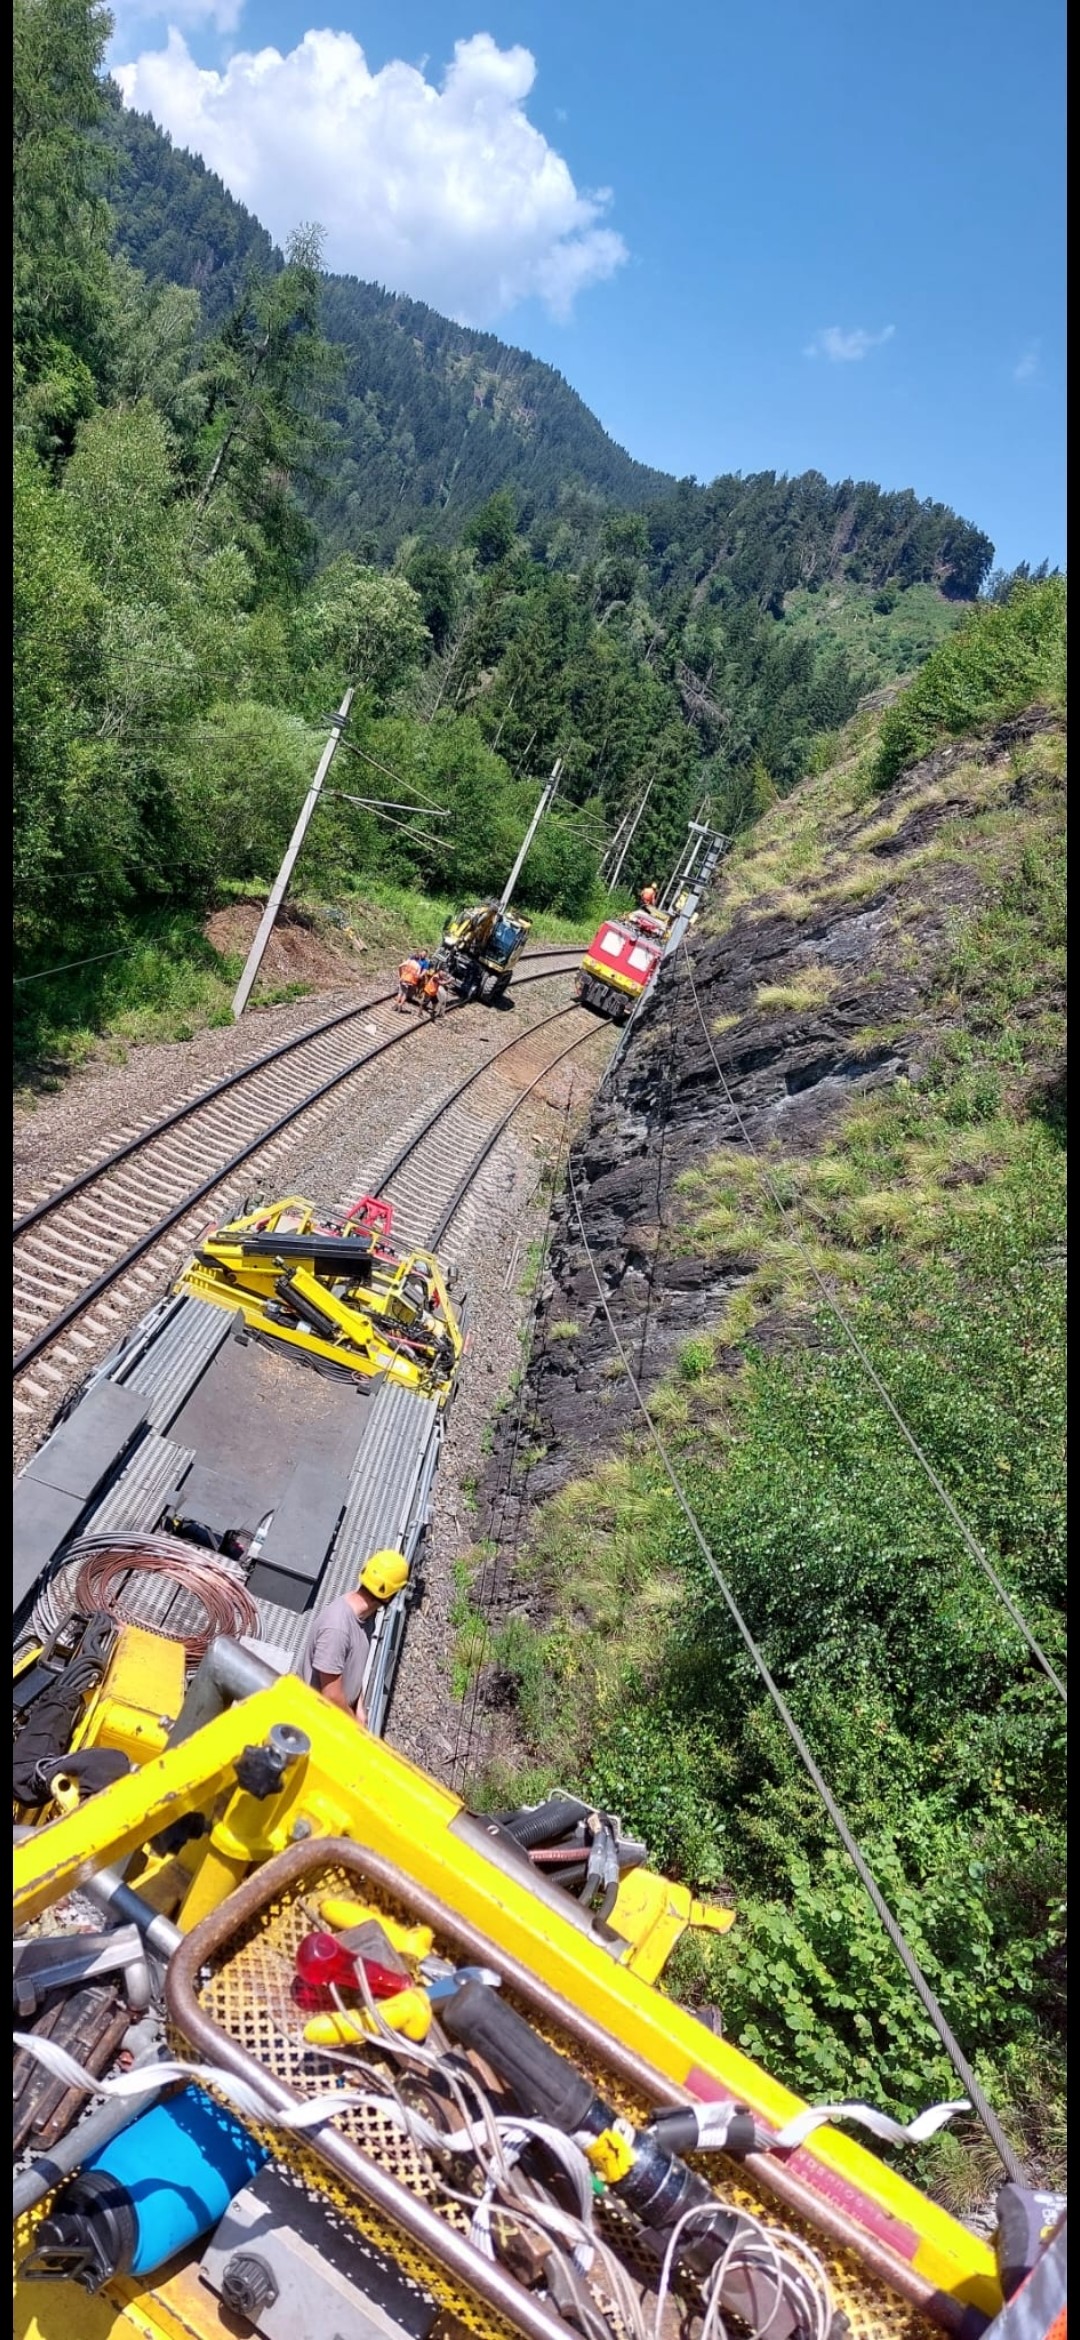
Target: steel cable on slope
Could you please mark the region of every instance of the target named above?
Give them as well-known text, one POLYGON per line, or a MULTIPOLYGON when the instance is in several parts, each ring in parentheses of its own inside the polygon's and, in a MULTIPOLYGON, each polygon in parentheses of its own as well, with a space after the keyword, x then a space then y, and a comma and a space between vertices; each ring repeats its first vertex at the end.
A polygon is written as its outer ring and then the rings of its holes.
POLYGON ((589 1243, 572 1165, 568 1159, 567 1178, 582 1245, 611 1336, 637 1404, 680 1509, 757 1672, 885 1930, 896 1949, 926 2013, 1009 2177, 1018 2185, 1027 2185, 1026 2174, 952 2031, 937 1998, 879 1888, 864 1855, 818 1765, 736 1601, 700 1525, 623 1347, 589 1243))
POLYGON ((803 1242, 786 1204, 751 1137, 717 1055, 700 1002, 685 939, 682 949, 697 1014, 722 1088, 761 1179, 826 1304, 835 1319, 856 1358, 948 1514, 970 1556, 977 1562, 1046 1676, 1067 1706, 1067 1689, 984 1550, 964 1520, 953 1499, 896 1404, 849 1319, 803 1242))
POLYGON ((640 1338, 638 1342, 638 1372, 644 1372, 646 1351, 651 1332, 653 1309, 660 1259, 660 1236, 664 1229, 663 1204, 663 1182, 668 1128, 674 1091, 679 997, 677 980, 672 980, 667 1020, 669 1039, 658 1081, 658 1142, 655 1148, 655 1195, 653 1214, 659 1237, 653 1246, 646 1283, 645 1302, 642 1313, 640 1338))

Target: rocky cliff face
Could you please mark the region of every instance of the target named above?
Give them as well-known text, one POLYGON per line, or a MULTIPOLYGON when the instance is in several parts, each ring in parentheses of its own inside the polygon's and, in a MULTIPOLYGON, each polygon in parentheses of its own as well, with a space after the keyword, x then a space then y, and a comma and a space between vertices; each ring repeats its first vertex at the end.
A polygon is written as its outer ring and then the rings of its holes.
MULTIPOLYGON (((896 788, 850 807, 860 788, 825 786, 817 812, 809 783, 801 828, 781 805, 745 860, 724 871, 685 950, 668 962, 595 1106, 571 1162, 588 1245, 633 1370, 647 1390, 669 1371, 689 1337, 712 1330, 758 1263, 737 1241, 696 1243, 685 1178, 723 1147, 782 1160, 821 1150, 853 1098, 922 1073, 951 1016, 941 971, 964 919, 1001 880, 1001 842, 1013 818, 1019 840, 1026 789, 1024 748, 1059 720, 1035 709, 980 743, 946 747, 905 774, 896 788), (998 851, 979 850, 992 832, 998 851)), ((528 1377, 529 1502, 540 1501, 611 1448, 634 1418, 634 1397, 616 1355, 571 1198, 558 1202, 528 1377)), ((759 1346, 789 1336, 791 1328, 767 1311, 754 1328, 759 1346)), ((504 1485, 510 1457, 497 1439, 488 1486, 504 1485)))

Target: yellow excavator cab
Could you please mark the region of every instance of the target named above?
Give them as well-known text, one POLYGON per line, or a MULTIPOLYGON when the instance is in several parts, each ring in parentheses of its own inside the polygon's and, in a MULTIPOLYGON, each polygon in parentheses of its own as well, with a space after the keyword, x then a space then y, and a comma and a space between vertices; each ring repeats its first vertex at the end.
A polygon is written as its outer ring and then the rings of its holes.
POLYGON ((464 995, 480 994, 486 986, 492 997, 499 997, 507 990, 515 964, 523 951, 531 929, 531 922, 508 910, 493 900, 461 911, 445 922, 440 958, 464 995))

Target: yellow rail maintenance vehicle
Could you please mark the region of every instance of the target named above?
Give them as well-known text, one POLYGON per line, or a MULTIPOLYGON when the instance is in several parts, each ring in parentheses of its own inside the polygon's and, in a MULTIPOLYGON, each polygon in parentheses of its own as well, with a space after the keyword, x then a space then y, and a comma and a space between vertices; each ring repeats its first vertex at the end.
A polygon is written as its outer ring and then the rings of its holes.
MULTIPOLYGON (((290 1197, 212 1229, 175 1290, 91 1377, 16 1483, 14 1626, 15 2340, 688 2340, 975 2340, 999 2325, 1004 2297, 996 2252, 839 2125, 865 2107, 808 2107, 662 1986, 666 1960, 688 1927, 727 1931, 738 1919, 657 1874, 615 1816, 562 1793, 535 1807, 485 1815, 392 1749, 383 1735, 409 1594, 384 1600, 362 1683, 368 1727, 299 1678, 312 1616, 394 1547, 417 1582, 459 1331, 437 1263, 426 1262, 424 1305, 393 1245, 391 1213, 368 1199, 336 1220, 290 1197), (448 1346, 444 1362, 420 1351, 426 1314, 448 1346)), ((1038 2219, 1009 2268, 1047 2266, 1038 2219)))
POLYGON ((239 1312, 251 1332, 294 1346, 310 1359, 365 1376, 380 1377, 446 1401, 462 1349, 462 1337, 440 1264, 426 1251, 395 1254, 383 1240, 377 1204, 365 1197, 338 1225, 321 1224, 314 1204, 290 1196, 206 1231, 178 1286, 196 1300, 239 1312))
POLYGON ((492 900, 461 911, 446 921, 437 961, 452 977, 462 997, 501 999, 509 989, 514 969, 523 952, 531 929, 531 922, 492 900))
MULTIPOLYGON (((25 2011, 48 1990, 71 1895, 86 1896, 115 1921, 112 1979, 131 2046, 126 2074, 66 2061, 58 2026, 22 2013, 19 2056, 93 2112, 15 2174, 17 2340, 241 2340, 299 2340, 310 2331, 352 2340, 446 2340, 468 2332, 490 2340, 640 2340, 728 2330, 771 2340, 925 2340, 941 2329, 975 2340, 1002 2306, 991 2248, 655 1986, 660 1964, 687 1924, 733 1923, 658 1879, 610 1875, 611 1821, 566 1799, 563 1840, 579 1831, 585 1866, 599 1845, 592 1899, 561 1889, 535 1857, 551 1837, 552 1809, 484 1818, 294 1677, 275 1677, 255 1652, 224 1636, 214 1641, 182 1700, 174 1677, 163 1750, 27 1834, 15 1849, 15 1916, 25 2011)), ((107 1676, 92 1727, 105 1745, 111 1700, 107 1676)), ((131 1745, 131 1679, 119 1728, 131 1745)))

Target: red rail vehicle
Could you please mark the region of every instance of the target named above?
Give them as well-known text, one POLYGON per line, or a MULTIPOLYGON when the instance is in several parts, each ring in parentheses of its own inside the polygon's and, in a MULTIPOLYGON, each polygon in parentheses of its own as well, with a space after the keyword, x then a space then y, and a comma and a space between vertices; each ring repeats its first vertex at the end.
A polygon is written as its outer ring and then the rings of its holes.
POLYGON ((625 1021, 654 976, 662 956, 668 921, 638 913, 626 918, 609 918, 602 922, 583 959, 577 981, 577 996, 584 1004, 612 1020, 625 1021))

